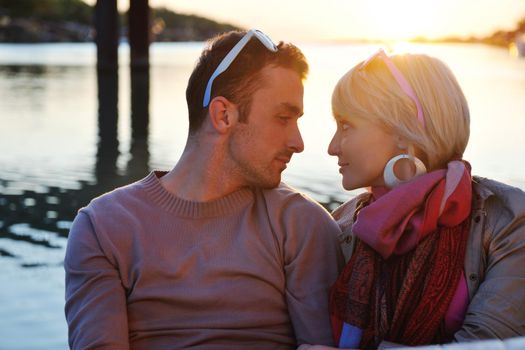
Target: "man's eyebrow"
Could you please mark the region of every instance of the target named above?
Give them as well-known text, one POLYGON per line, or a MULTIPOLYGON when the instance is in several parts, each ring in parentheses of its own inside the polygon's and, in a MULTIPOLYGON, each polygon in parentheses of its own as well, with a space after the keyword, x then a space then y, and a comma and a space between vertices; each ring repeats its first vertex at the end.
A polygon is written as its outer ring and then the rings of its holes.
POLYGON ((297 106, 290 103, 285 102, 281 102, 279 107, 294 115, 301 116, 305 113, 298 107, 297 106))

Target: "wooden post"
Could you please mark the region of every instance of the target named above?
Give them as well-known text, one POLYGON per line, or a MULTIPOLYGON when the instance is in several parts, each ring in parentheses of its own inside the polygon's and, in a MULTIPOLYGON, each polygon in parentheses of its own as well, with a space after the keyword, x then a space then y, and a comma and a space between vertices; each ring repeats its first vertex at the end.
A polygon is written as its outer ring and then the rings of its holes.
POLYGON ((98 69, 97 73, 98 89, 98 139, 96 159, 95 173, 98 183, 107 182, 113 179, 117 174, 117 161, 119 154, 118 127, 118 74, 116 69, 98 69))
POLYGON ((98 182, 105 181, 116 176, 116 164, 119 152, 118 149, 119 144, 118 139, 118 46, 119 32, 117 2, 116 0, 97 0, 95 7, 95 22, 97 54, 97 72, 98 94, 98 140, 97 159, 95 172, 98 182))
POLYGON ((136 141, 140 139, 147 140, 149 133, 149 69, 142 67, 140 68, 136 67, 131 69, 131 132, 132 140, 136 141))
POLYGON ((117 2, 116 0, 97 0, 95 7, 95 25, 96 35, 95 39, 97 48, 97 68, 105 70, 109 69, 115 71, 118 67, 118 39, 119 34, 117 2))
POLYGON ((130 60, 131 68, 147 68, 149 65, 149 52, 150 30, 150 10, 148 0, 130 0, 130 4, 128 16, 128 31, 130 50, 130 60))
POLYGON ((128 30, 130 50, 131 98, 131 119, 132 137, 131 152, 132 158, 128 167, 129 172, 138 174, 146 168, 149 160, 149 154, 147 148, 149 132, 149 52, 150 30, 150 10, 148 0, 130 0, 130 6, 128 16, 128 30))

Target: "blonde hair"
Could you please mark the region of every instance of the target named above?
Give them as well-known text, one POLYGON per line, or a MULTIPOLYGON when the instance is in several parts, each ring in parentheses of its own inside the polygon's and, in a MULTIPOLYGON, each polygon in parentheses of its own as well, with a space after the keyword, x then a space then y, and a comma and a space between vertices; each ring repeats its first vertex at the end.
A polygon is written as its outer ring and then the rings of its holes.
POLYGON ((403 91, 382 59, 377 56, 362 69, 359 63, 341 78, 334 89, 332 97, 332 110, 334 115, 344 119, 347 116, 366 118, 388 132, 400 136, 410 144, 409 153, 420 157, 430 171, 444 166, 452 159, 461 158, 468 142, 470 130, 470 119, 467 101, 453 73, 442 61, 426 55, 416 54, 404 54, 389 57, 408 81, 416 94, 422 106, 425 122, 425 127, 418 121, 416 105, 408 95, 403 91))

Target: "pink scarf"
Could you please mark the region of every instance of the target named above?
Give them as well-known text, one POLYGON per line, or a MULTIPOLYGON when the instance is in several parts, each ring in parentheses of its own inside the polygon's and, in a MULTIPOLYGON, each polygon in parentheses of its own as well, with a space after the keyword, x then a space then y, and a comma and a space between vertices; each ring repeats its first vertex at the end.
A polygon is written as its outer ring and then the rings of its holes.
POLYGON ((358 212, 352 231, 358 237, 354 253, 331 290, 330 309, 334 335, 337 343, 368 348, 377 346, 377 342, 382 339, 414 345, 430 344, 445 338, 440 327, 460 281, 469 227, 472 191, 469 163, 461 161, 453 161, 448 164, 448 169, 441 169, 418 177, 389 191, 385 188, 372 188, 373 199, 358 212))
POLYGON ((389 191, 381 187, 372 188, 374 201, 360 211, 352 230, 355 235, 370 246, 385 259, 393 254, 401 255, 413 249, 418 243, 439 226, 452 227, 458 225, 470 214, 472 191, 471 185, 470 166, 466 161, 453 161, 448 164, 448 169, 440 169, 418 177, 389 191))

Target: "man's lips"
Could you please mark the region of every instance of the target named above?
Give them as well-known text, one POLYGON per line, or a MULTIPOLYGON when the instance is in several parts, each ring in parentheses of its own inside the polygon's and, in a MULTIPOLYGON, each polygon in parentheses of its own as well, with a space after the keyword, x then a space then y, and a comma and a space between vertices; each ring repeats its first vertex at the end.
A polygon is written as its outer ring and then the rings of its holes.
POLYGON ((285 164, 289 163, 292 157, 293 153, 287 152, 282 152, 278 154, 275 159, 279 161, 284 163, 285 164))
POLYGON ((292 157, 278 157, 275 159, 286 164, 290 162, 291 158, 292 157))
POLYGON ((287 168, 287 164, 290 162, 291 158, 291 156, 283 155, 276 157, 275 160, 280 163, 281 163, 282 167, 282 171, 283 170, 287 168))

